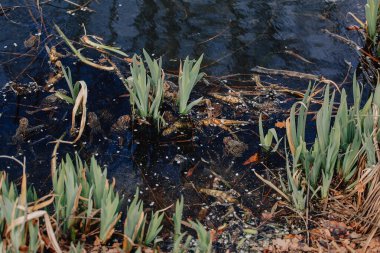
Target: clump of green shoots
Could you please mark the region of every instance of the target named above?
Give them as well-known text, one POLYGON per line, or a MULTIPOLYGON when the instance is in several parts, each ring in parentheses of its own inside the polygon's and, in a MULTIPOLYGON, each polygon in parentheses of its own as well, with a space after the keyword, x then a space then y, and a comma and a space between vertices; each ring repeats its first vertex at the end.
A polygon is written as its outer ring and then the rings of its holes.
MULTIPOLYGON (((20 252, 20 247, 27 248, 27 252, 40 252, 47 246, 42 239, 46 233, 50 241, 50 246, 58 253, 64 252, 60 249, 59 241, 66 246, 70 244, 69 253, 83 253, 85 242, 78 242, 78 238, 87 238, 94 235, 101 244, 107 243, 114 233, 116 223, 120 221, 121 216, 119 212, 120 198, 114 187, 114 183, 110 183, 107 179, 107 170, 102 170, 93 157, 88 167, 77 155, 73 161, 68 154, 58 167, 52 166, 53 193, 37 200, 34 189, 27 190, 26 183, 26 175, 24 171, 21 186, 21 194, 18 194, 15 184, 9 183, 5 172, 0 172, 0 233, 4 236, 0 244, 0 248, 6 252, 20 252), (52 203, 54 207, 53 219, 44 209, 49 210, 52 203), (39 222, 40 217, 44 217, 44 223, 39 222), (51 220, 55 221, 53 226, 51 220)), ((149 215, 145 212, 143 202, 139 198, 139 189, 127 210, 127 215, 122 233, 124 238, 122 250, 128 252, 159 251, 159 243, 163 241, 160 236, 163 226, 164 210, 153 212, 149 215)), ((181 231, 184 201, 182 196, 176 203, 175 212, 173 216, 174 228, 172 251, 176 253, 197 252, 210 253, 212 248, 212 233, 204 228, 199 222, 190 224, 198 235, 197 245, 191 249, 190 242, 193 237, 181 231)))
POLYGON ((164 75, 161 66, 161 59, 158 64, 157 60, 152 60, 144 49, 144 54, 150 70, 150 75, 148 75, 143 62, 138 60, 136 55, 133 56, 133 62, 130 69, 131 71, 131 76, 127 80, 126 87, 130 93, 130 100, 132 105, 136 107, 138 116, 146 120, 151 118, 156 121, 158 128, 163 124, 163 120, 160 109, 163 99, 163 87, 164 75))
MULTIPOLYGON (((292 169, 290 169, 289 160, 287 165, 288 185, 287 189, 294 205, 299 210, 304 210, 306 203, 305 197, 308 190, 312 192, 311 198, 317 196, 317 191, 322 200, 327 200, 332 185, 343 183, 347 190, 353 189, 358 181, 358 161, 364 157, 368 167, 378 163, 379 159, 377 149, 379 136, 377 132, 379 122, 378 109, 380 102, 380 87, 378 86, 368 99, 362 108, 360 108, 362 92, 355 78, 353 84, 354 104, 348 107, 346 91, 342 90, 338 109, 333 113, 335 106, 334 91, 330 96, 329 87, 325 90, 323 103, 316 116, 316 124, 317 134, 314 142, 310 145, 306 144, 305 137, 307 114, 311 99, 310 95, 313 90, 309 88, 303 101, 293 104, 287 126, 287 138, 292 155, 292 169)), ((282 188, 286 188, 284 182, 282 188)))
POLYGON ((181 196, 180 200, 177 200, 175 210, 175 212, 173 216, 174 228, 174 243, 172 252, 175 253, 181 253, 188 252, 190 244, 190 242, 193 238, 189 235, 187 236, 185 242, 183 242, 183 240, 187 234, 186 232, 181 232, 181 227, 183 211, 184 201, 183 197, 181 196))
POLYGON ((269 129, 267 134, 264 134, 264 132, 262 120, 262 116, 260 113, 259 120, 259 127, 260 145, 267 151, 269 151, 271 149, 273 140, 274 139, 276 143, 275 147, 272 150, 272 152, 278 151, 277 150, 281 140, 278 139, 277 133, 275 129, 273 128, 269 129))
POLYGON ((367 4, 365 6, 365 14, 367 22, 367 32, 370 39, 374 42, 376 42, 377 30, 378 15, 379 7, 379 0, 367 0, 367 4))
POLYGON ((192 102, 188 104, 189 98, 190 100, 190 95, 195 85, 201 80, 205 73, 199 73, 201 63, 203 59, 203 54, 201 56, 195 63, 188 58, 187 56, 182 67, 182 61, 180 66, 179 75, 179 81, 178 79, 179 86, 179 90, 177 100, 179 107, 179 113, 183 115, 188 114, 193 107, 198 104, 202 101, 203 97, 199 98, 192 102))
POLYGON ((94 221, 95 215, 100 213, 100 230, 99 237, 102 242, 106 242, 112 235, 114 231, 114 227, 119 218, 119 206, 120 198, 114 189, 114 185, 109 183, 107 177, 107 172, 101 170, 95 159, 92 159, 89 167, 81 161, 77 155, 75 162, 67 155, 65 160, 62 161, 57 171, 53 175, 53 186, 56 197, 54 202, 56 219, 62 234, 70 236, 74 241, 77 237, 78 232, 84 233, 89 232, 94 221))
POLYGON ((202 224, 198 221, 196 222, 190 221, 190 225, 191 224, 193 229, 197 232, 197 238, 198 236, 197 242, 197 246, 198 252, 203 253, 211 253, 212 251, 212 246, 213 236, 210 232, 206 230, 202 224))
POLYGON ((127 215, 124 225, 124 234, 125 238, 123 242, 123 250, 126 252, 131 252, 134 247, 151 246, 152 248, 156 248, 158 242, 162 241, 158 236, 163 227, 162 222, 165 213, 159 211, 151 214, 150 222, 146 231, 147 222, 147 218, 148 218, 143 209, 143 202, 139 198, 139 189, 137 189, 135 196, 128 208, 127 215))
POLYGON ((61 68, 65 79, 69 89, 70 93, 71 96, 67 96, 67 95, 59 91, 55 92, 55 95, 59 98, 65 101, 70 104, 74 105, 79 93, 81 86, 80 82, 76 82, 74 85, 73 82, 70 68, 66 68, 62 65, 61 64, 61 68))
POLYGON ((21 192, 19 194, 14 183, 9 183, 6 172, 0 172, 0 234, 2 235, 2 239, 0 245, 1 252, 40 252, 44 245, 44 243, 41 239, 42 228, 39 220, 42 216, 45 220, 45 228, 53 249, 57 252, 61 252, 54 234, 49 217, 45 211, 39 210, 50 203, 49 201, 37 201, 37 198, 35 190, 31 188, 27 189, 27 183, 25 161, 23 163, 13 157, 0 156, 1 158, 5 158, 13 160, 19 163, 23 168, 23 174, 21 182, 21 192))

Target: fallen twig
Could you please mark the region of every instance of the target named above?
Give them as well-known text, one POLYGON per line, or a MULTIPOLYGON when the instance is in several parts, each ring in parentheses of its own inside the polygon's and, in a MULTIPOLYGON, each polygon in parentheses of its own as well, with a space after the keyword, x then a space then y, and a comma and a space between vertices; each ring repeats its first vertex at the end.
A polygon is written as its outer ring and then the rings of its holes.
POLYGON ((55 28, 59 34, 66 43, 70 48, 74 54, 78 57, 79 60, 88 65, 101 70, 112 71, 114 70, 114 67, 110 66, 105 66, 98 64, 95 63, 89 60, 80 53, 81 49, 77 50, 70 41, 65 35, 60 28, 56 25, 55 24, 55 28))
POLYGON ((288 77, 304 79, 320 82, 330 85, 331 85, 335 86, 338 91, 340 92, 340 90, 338 86, 334 81, 327 79, 322 76, 318 76, 316 75, 299 72, 286 70, 270 69, 258 66, 254 68, 251 70, 255 73, 269 75, 280 75, 288 77))

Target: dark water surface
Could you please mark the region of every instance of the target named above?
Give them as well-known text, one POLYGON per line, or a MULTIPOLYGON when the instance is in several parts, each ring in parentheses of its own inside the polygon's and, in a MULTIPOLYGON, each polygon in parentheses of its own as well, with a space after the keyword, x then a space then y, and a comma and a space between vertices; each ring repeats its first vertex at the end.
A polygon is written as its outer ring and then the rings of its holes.
MULTIPOLYGON (((320 30, 326 29, 359 42, 355 32, 346 31, 345 27, 355 22, 346 14, 350 11, 362 17, 364 0, 290 0, 190 1, 148 0, 144 1, 118 0, 104 0, 94 1, 88 6, 93 12, 79 10, 70 15, 66 12, 77 7, 60 0, 51 1, 41 5, 43 22, 45 26, 41 26, 41 16, 32 1, 1 0, 0 25, 0 88, 10 81, 18 81, 24 83, 36 81, 40 85, 44 85, 50 70, 44 44, 51 46, 57 43, 52 24, 57 23, 70 39, 77 40, 86 32, 103 38, 105 43, 118 45, 130 55, 144 48, 150 52, 163 57, 166 70, 176 71, 179 59, 189 55, 195 58, 205 53, 204 70, 210 76, 221 76, 236 73, 251 74, 250 69, 258 65, 270 68, 286 69, 322 75, 339 83, 346 77, 349 61, 356 67, 357 55, 349 47, 335 40, 320 30), (26 50, 23 42, 36 33, 40 38, 40 47, 26 50), (307 59, 309 64, 297 55, 307 59)), ((252 175, 252 168, 260 169, 261 165, 241 166, 245 159, 259 150, 259 139, 251 132, 257 130, 255 125, 246 127, 237 136, 250 146, 242 158, 233 158, 223 153, 223 138, 230 134, 218 129, 196 130, 193 142, 145 142, 138 140, 136 132, 127 132, 124 146, 119 146, 117 137, 112 135, 109 130, 111 123, 121 115, 130 114, 129 99, 121 96, 126 92, 119 79, 112 74, 93 69, 68 59, 63 63, 70 66, 75 80, 84 79, 89 87, 89 111, 94 111, 99 115, 105 112, 111 113, 110 119, 101 121, 105 134, 89 144, 88 128, 80 143, 74 147, 62 145, 59 154, 77 151, 85 160, 95 154, 101 163, 108 167, 109 175, 116 178, 118 188, 129 196, 139 185, 148 204, 162 209, 182 194, 196 213, 202 205, 210 204, 210 199, 194 190, 201 188, 212 188, 213 172, 220 175, 232 185, 241 195, 243 204, 253 209, 266 203, 268 189, 259 188, 261 184, 252 175), (186 176, 186 172, 196 165, 193 176, 186 176)), ((42 91, 17 97, 6 88, 0 95, 0 154, 21 156, 26 155, 30 182, 43 191, 50 185, 50 157, 54 146, 48 143, 70 128, 70 107, 66 105, 51 114, 44 112, 29 115, 26 111, 38 108, 42 99, 50 94, 42 91), (29 141, 22 146, 22 151, 18 153, 11 140, 20 117, 27 117, 33 126, 43 124, 44 128, 30 137, 29 141)), ((1 160, 0 169, 8 171, 15 178, 22 172, 15 166, 1 160)), ((284 165, 283 160, 277 157, 266 162, 272 169, 284 165)), ((305 89, 307 81, 286 82, 301 90, 305 89)), ((234 109, 225 105, 223 117, 232 117, 234 109)), ((238 119, 255 119, 248 114, 238 119)), ((57 86, 65 89, 65 84, 61 81, 57 86)), ((198 93, 202 93, 202 88, 198 88, 198 93)), ((82 4, 88 1, 77 1, 82 4)), ((281 78, 275 81, 281 83, 281 78)))

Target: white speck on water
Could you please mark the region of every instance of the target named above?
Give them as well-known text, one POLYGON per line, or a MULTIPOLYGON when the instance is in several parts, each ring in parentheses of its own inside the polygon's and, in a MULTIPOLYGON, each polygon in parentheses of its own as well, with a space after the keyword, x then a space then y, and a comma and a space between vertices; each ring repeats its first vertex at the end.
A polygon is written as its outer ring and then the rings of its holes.
POLYGON ((4 50, 5 49, 9 46, 4 46, 4 50))
POLYGON ((18 46, 17 43, 13 43, 14 47, 17 47, 18 46))

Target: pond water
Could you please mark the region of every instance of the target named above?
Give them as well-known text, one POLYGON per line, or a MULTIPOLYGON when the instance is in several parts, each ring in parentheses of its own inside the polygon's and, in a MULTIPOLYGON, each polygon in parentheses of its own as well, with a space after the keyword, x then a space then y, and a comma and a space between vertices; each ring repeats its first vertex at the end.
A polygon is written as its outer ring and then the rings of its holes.
MULTIPOLYGON (((58 41, 52 25, 57 23, 70 39, 77 41, 85 32, 104 38, 104 43, 117 45, 130 55, 144 48, 156 56, 163 56, 164 68, 173 73, 178 70, 179 60, 188 55, 195 58, 204 53, 205 57, 203 70, 211 77, 223 76, 238 73, 251 75, 251 69, 256 66, 297 71, 321 75, 338 83, 342 82, 347 74, 349 61, 355 67, 359 58, 352 49, 324 33, 323 29, 351 38, 359 43, 357 33, 346 30, 346 26, 355 23, 346 13, 352 12, 362 19, 365 0, 255 0, 215 1, 209 0, 181 1, 159 0, 110 0, 90 1, 87 10, 83 11, 63 0, 41 1, 41 12, 34 6, 34 1, 2 0, 0 4, 0 88, 10 81, 23 83, 34 82, 43 87, 51 71, 44 45, 56 45, 58 41), (39 37, 39 44, 25 49, 24 42, 32 35, 39 37)), ((249 208, 259 211, 265 208, 272 193, 258 182, 251 170, 264 168, 261 164, 241 165, 249 156, 258 152, 267 166, 276 173, 276 168, 284 165, 284 161, 276 155, 261 153, 257 136, 257 109, 251 106, 246 114, 235 114, 233 106, 223 104, 222 117, 243 120, 251 120, 252 124, 237 130, 238 138, 249 146, 242 157, 233 157, 224 151, 223 139, 230 133, 216 128, 206 128, 196 129, 190 141, 167 140, 145 141, 134 131, 126 132, 124 144, 119 145, 119 139, 110 132, 110 126, 119 116, 131 113, 126 91, 119 79, 113 74, 96 70, 67 58, 63 63, 71 68, 74 80, 85 80, 89 87, 89 110, 105 116, 100 120, 105 134, 96 137, 91 144, 88 128, 81 140, 75 147, 64 145, 60 146, 59 154, 77 151, 85 160, 95 155, 101 164, 107 166, 110 177, 116 177, 118 189, 128 197, 139 187, 148 203, 157 208, 165 208, 183 193, 188 207, 196 214, 202 206, 209 205, 213 199, 199 193, 199 189, 212 187, 216 174, 227 181, 232 188, 241 194, 240 201, 249 208), (186 175, 189 169, 194 170, 191 176, 186 175)), ((7 86, 0 95, 0 155, 26 156, 29 182, 43 192, 50 184, 50 159, 54 144, 48 144, 70 128, 70 106, 62 104, 58 111, 27 113, 39 108, 42 99, 50 94, 41 90, 17 97, 7 86), (42 129, 30 136, 19 150, 11 143, 20 117, 28 117, 31 126, 43 125, 42 129)), ((304 80, 283 80, 278 78, 269 80, 275 83, 285 83, 293 88, 304 90, 309 82, 304 80)), ((231 85, 244 85, 247 90, 251 84, 249 75, 232 78, 221 78, 231 85)), ((22 172, 14 165, 1 160, 0 169, 7 171, 16 179, 22 172)), ((288 108, 287 97, 280 95, 271 100, 280 108, 288 108)), ((285 118, 280 109, 269 117, 268 126, 285 118)), ((207 88, 197 87, 197 95, 201 96, 207 88)), ((66 88, 62 80, 56 88, 66 88)), ((82 5, 88 1, 77 1, 82 5)), ((56 47, 63 53, 63 47, 56 47)), ((266 102, 262 99, 256 103, 266 102)))

